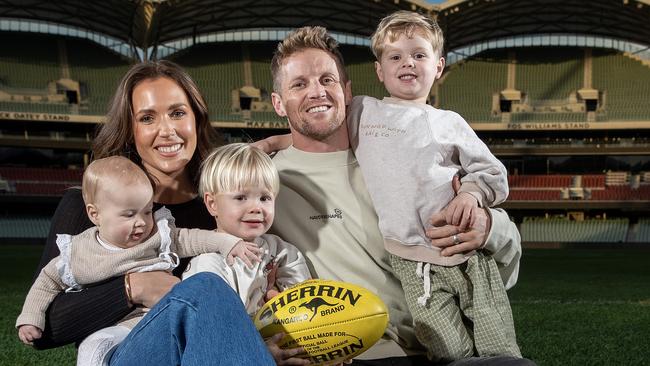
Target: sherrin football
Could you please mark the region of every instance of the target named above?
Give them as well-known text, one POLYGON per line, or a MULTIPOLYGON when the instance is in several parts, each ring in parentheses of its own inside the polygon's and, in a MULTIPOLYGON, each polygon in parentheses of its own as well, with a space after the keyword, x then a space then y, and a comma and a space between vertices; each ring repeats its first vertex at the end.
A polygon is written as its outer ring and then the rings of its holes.
POLYGON ((336 364, 359 355, 369 348, 383 335, 389 320, 387 308, 380 298, 365 288, 348 283, 330 280, 315 279, 306 281, 284 291, 266 303, 255 315, 254 322, 264 339, 283 331, 285 336, 278 345, 282 348, 304 347, 306 353, 297 357, 307 358, 314 364, 325 365, 336 364))

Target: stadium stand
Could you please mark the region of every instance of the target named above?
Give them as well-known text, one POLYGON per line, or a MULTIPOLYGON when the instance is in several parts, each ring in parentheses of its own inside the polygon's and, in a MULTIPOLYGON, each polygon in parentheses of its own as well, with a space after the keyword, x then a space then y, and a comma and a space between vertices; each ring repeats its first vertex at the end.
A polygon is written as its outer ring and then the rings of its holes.
POLYGON ((647 96, 650 95, 650 67, 645 65, 636 59, 632 58, 620 53, 601 50, 594 50, 593 65, 593 84, 594 88, 601 90, 605 93, 603 106, 604 110, 596 115, 600 121, 632 120, 646 120, 650 119, 647 96))
POLYGON ((65 38, 70 74, 71 78, 80 83, 81 105, 79 109, 79 114, 94 115, 105 115, 111 98, 121 78, 131 65, 129 60, 102 47, 89 41, 70 38, 65 38))
POLYGON ((625 218, 617 219, 592 219, 581 221, 571 221, 565 218, 547 218, 529 217, 524 219, 520 226, 520 231, 523 241, 528 242, 557 242, 580 243, 616 243, 625 241, 629 224, 629 219, 625 218))
POLYGON ((50 221, 50 217, 0 217, 0 239, 24 239, 43 238, 47 237, 49 229, 50 221))
POLYGON ((453 65, 448 68, 439 82, 439 107, 457 112, 470 123, 489 122, 501 121, 501 117, 492 114, 492 102, 493 94, 497 93, 506 88, 507 84, 507 67, 505 51, 487 51, 478 55, 474 58, 453 65))
POLYGON ((388 95, 383 85, 378 79, 375 69, 374 63, 375 59, 370 49, 366 47, 348 46, 342 46, 341 49, 349 76, 352 81, 352 91, 353 95, 366 95, 375 97, 380 99, 388 95))
POLYGON ((215 121, 235 122, 243 120, 241 115, 232 112, 232 91, 243 87, 244 73, 242 65, 242 46, 237 43, 221 43, 219 44, 206 44, 198 45, 173 55, 169 59, 183 66, 190 74, 203 92, 210 109, 210 120, 215 121))
MULTIPOLYGON (((576 91, 582 87, 583 69, 583 51, 579 49, 566 47, 559 48, 555 47, 550 53, 548 48, 521 48, 516 50, 516 77, 515 88, 526 94, 528 98, 534 101, 564 100, 568 98, 570 93, 576 91)), ((570 114, 563 114, 563 118, 570 114)))

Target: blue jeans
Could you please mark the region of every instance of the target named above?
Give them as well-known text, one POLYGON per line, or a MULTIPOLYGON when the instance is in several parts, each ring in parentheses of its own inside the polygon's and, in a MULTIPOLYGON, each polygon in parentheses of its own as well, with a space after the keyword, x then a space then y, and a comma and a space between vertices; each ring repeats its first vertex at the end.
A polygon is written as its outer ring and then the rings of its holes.
POLYGON ((276 365, 265 344, 246 312, 238 296, 221 278, 212 273, 200 273, 179 283, 143 318, 113 354, 110 361, 110 366, 135 365, 276 365))

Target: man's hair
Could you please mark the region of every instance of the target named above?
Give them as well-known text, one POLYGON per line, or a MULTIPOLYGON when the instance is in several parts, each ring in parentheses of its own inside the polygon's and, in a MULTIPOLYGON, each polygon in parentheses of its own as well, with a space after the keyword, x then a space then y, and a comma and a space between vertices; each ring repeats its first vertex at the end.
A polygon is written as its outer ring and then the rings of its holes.
POLYGON ((431 43, 433 50, 437 55, 442 56, 444 41, 443 33, 436 21, 429 17, 419 13, 404 10, 400 10, 389 15, 382 19, 379 24, 371 39, 371 45, 372 51, 378 61, 380 61, 384 50, 384 46, 386 42, 395 42, 401 35, 405 35, 409 38, 413 37, 414 33, 418 32, 431 43))
POLYGON ((233 192, 248 187, 254 187, 263 186, 277 196, 279 189, 279 176, 274 164, 268 155, 261 150, 245 143, 233 143, 216 148, 204 161, 201 166, 201 174, 199 182, 199 191, 202 197, 205 193, 216 193, 233 192))
POLYGON ((280 76, 282 63, 288 58, 294 54, 309 49, 319 49, 328 52, 333 56, 338 68, 339 74, 341 78, 341 82, 346 83, 348 78, 345 68, 344 60, 338 48, 338 43, 327 31, 324 27, 318 26, 306 26, 295 30, 288 35, 283 41, 279 43, 273 56, 271 63, 271 69, 273 80, 273 88, 275 92, 280 92, 281 87, 280 76))
POLYGON ((138 184, 145 184, 151 186, 151 182, 146 174, 137 164, 125 157, 119 156, 111 156, 105 158, 94 160, 85 170, 82 180, 82 194, 85 204, 90 204, 96 202, 98 192, 103 184, 118 184, 127 189, 129 185, 138 184))

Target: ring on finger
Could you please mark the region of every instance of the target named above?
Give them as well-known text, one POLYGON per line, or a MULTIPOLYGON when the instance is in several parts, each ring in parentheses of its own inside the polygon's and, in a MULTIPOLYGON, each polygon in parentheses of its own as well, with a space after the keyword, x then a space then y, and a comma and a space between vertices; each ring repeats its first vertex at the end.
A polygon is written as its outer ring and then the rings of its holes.
POLYGON ((453 245, 457 245, 461 243, 461 242, 457 234, 452 235, 453 245))

